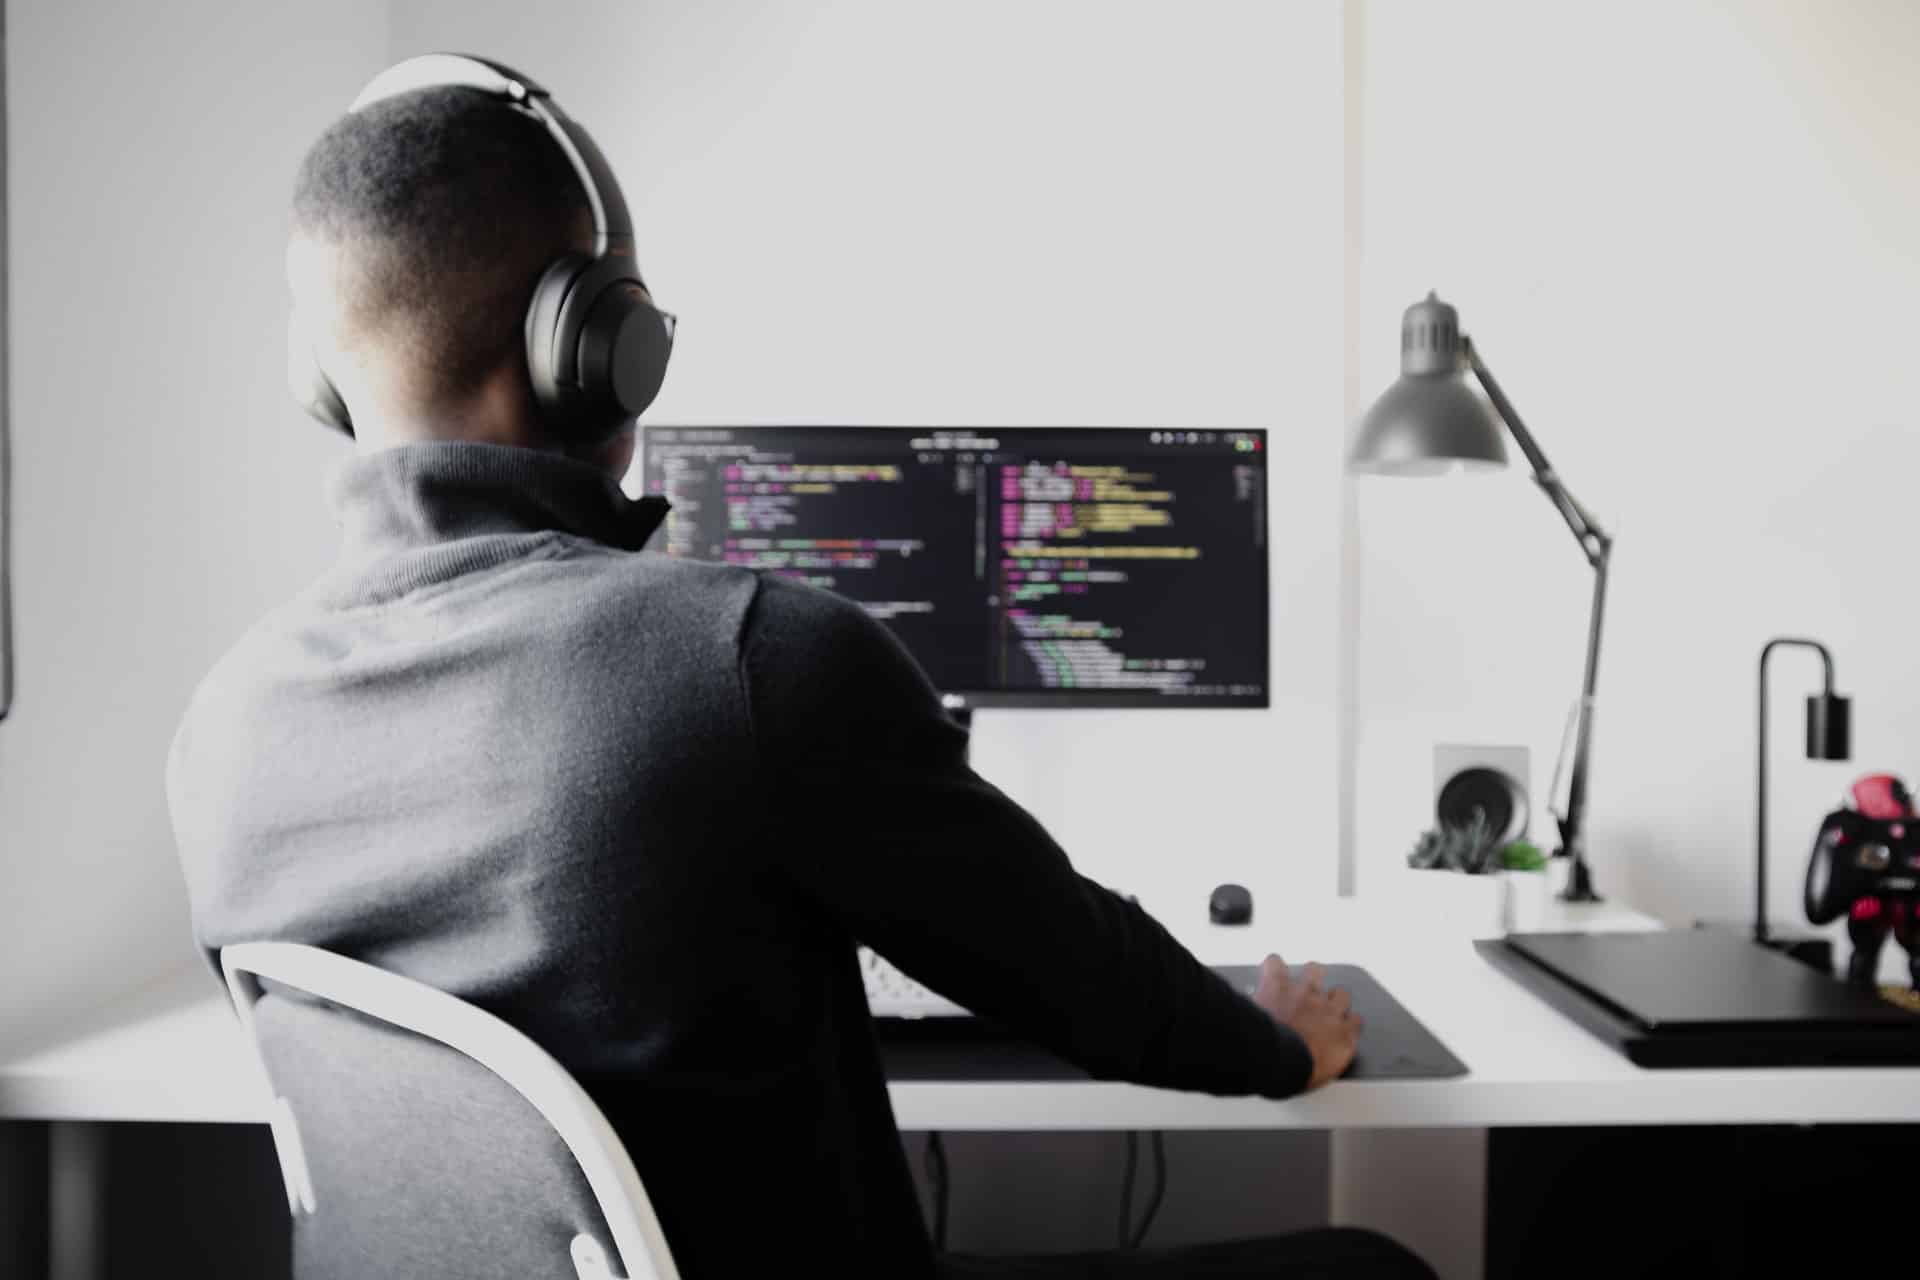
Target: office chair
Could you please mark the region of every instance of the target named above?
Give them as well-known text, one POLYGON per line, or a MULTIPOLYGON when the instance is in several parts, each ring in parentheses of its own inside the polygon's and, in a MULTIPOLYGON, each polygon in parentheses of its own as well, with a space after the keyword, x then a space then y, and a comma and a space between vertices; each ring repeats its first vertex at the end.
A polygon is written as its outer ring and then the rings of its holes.
POLYGON ((263 942, 231 945, 220 956, 233 1003, 264 1065, 274 1093, 271 1125, 294 1221, 295 1274, 302 1280, 360 1280, 375 1275, 520 1280, 678 1280, 678 1271, 632 1160, 596 1105, 562 1066, 531 1040, 493 1015, 423 984, 309 945, 263 942))

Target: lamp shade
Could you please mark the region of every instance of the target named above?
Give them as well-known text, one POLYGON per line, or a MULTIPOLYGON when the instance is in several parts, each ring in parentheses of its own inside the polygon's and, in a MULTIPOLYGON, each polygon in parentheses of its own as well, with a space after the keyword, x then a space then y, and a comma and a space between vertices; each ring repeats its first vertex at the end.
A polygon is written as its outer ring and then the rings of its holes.
POLYGON ((1850 759, 1850 699, 1828 692, 1807 697, 1807 758, 1814 760, 1843 761, 1850 759))
POLYGON ((1465 379, 1457 311, 1431 294, 1405 311, 1402 329, 1402 375, 1363 416, 1348 461, 1349 469, 1358 473, 1421 475, 1464 469, 1489 469, 1504 466, 1507 460, 1501 423, 1492 405, 1465 379))

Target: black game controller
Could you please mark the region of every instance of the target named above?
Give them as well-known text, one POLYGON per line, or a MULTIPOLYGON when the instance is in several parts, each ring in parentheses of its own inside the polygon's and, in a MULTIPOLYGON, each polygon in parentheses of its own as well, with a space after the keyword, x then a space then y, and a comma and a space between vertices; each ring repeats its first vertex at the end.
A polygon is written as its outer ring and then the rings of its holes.
POLYGON ((1878 958, 1888 934, 1893 935, 1908 955, 1913 985, 1920 990, 1920 818, 1916 818, 1911 794, 1898 778, 1885 774, 1865 776, 1854 784, 1848 806, 1827 815, 1816 839, 1808 867, 1804 895, 1805 912, 1811 924, 1824 925, 1847 915, 1853 950, 1848 962, 1848 983, 1867 989, 1874 989, 1878 958))

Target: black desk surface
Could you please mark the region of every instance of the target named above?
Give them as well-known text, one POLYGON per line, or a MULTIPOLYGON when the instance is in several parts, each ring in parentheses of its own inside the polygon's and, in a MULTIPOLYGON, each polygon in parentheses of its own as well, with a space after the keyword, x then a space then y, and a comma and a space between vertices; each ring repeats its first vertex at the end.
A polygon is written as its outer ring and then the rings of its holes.
MULTIPOLYGON (((1089 1079, 1085 1072, 1045 1050, 981 1020, 966 1018, 931 1018, 918 1020, 876 1019, 886 1076, 897 1081, 1045 1082, 1089 1079)), ((1445 1078, 1463 1075, 1468 1069, 1369 974, 1357 966, 1325 965, 1328 985, 1347 988, 1366 1028, 1356 1061, 1342 1078, 1356 1080, 1445 1078)), ((1259 975, 1255 966, 1219 966, 1215 970, 1249 995, 1259 975)))

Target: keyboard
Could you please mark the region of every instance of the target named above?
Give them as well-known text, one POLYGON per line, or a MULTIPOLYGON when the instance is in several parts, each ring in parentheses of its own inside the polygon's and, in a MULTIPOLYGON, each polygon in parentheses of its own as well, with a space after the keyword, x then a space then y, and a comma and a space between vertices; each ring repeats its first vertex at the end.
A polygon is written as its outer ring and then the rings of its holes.
POLYGON ((966 1018, 972 1016, 966 1009, 917 982, 867 947, 859 948, 859 960, 871 1014, 878 1018, 920 1019, 925 1018, 966 1018))

